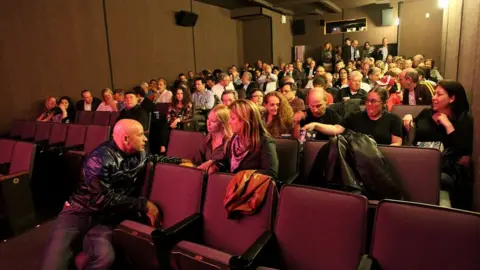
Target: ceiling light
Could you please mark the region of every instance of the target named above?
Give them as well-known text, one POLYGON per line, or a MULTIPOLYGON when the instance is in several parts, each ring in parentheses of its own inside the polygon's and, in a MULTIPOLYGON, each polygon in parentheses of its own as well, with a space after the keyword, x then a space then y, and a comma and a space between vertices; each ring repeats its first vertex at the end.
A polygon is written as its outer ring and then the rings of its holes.
POLYGON ((427 12, 425 15, 426 18, 429 18, 430 16, 429 12, 428 14, 427 12))
POLYGON ((396 18, 395 24, 398 26, 400 23, 400 19, 398 18, 396 18))

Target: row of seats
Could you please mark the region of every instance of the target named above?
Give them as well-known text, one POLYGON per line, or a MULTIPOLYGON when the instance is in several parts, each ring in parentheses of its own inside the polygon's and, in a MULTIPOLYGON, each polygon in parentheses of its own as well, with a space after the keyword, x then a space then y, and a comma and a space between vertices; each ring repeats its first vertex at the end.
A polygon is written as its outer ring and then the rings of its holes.
MULTIPOLYGON (((404 188, 409 195, 411 201, 433 204, 438 204, 440 191, 439 181, 440 181, 441 152, 435 149, 426 148, 410 147, 378 146, 380 150, 388 161, 401 182, 404 188)), ((329 141, 307 141, 303 147, 303 155, 301 155, 299 142, 294 139, 287 139, 275 138, 277 154, 279 161, 279 180, 284 183, 293 183, 306 184, 318 151, 329 141)), ((204 134, 196 132, 179 131, 175 130, 171 134, 167 155, 192 160, 202 145, 204 140, 204 134)))
MULTIPOLYGON (((156 164, 152 182, 146 181, 143 193, 162 210, 162 225, 158 229, 128 220, 115 229, 113 237, 114 244, 125 253, 135 269, 158 269, 159 265, 170 265, 175 269, 240 269, 260 265, 277 269, 355 269, 367 250, 368 227, 373 226, 367 222, 368 200, 362 196, 317 188, 293 185, 283 185, 279 196, 275 183, 271 182, 261 209, 254 215, 249 215, 236 219, 227 219, 223 202, 227 186, 234 175, 217 173, 206 179, 199 169, 167 164, 156 164)), ((476 251, 480 249, 480 215, 463 211, 441 208, 436 206, 394 201, 383 201, 377 206, 369 256, 363 259, 373 259, 384 269, 475 269, 480 262, 476 251), (452 250, 461 250, 452 256, 452 250)))
POLYGON ((91 152, 92 150, 102 142, 108 139, 110 135, 110 126, 90 125, 51 123, 45 123, 33 121, 20 121, 22 120, 14 122, 12 130, 10 134, 10 138, 17 138, 23 141, 31 141, 46 147, 62 145, 66 149, 82 149, 87 153, 91 152))

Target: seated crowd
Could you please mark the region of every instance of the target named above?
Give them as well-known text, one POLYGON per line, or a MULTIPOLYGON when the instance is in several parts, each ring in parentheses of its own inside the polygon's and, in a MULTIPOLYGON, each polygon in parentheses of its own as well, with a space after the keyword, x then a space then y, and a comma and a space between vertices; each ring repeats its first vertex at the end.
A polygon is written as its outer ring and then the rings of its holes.
MULTIPOLYGON (((300 60, 278 67, 258 61, 253 69, 248 63, 240 70, 232 65, 226 74, 220 70, 183 74, 169 87, 166 79, 160 78, 144 82, 130 91, 105 89, 101 91, 102 100, 94 97, 89 89, 81 92, 82 99, 75 104, 67 96, 57 100, 53 97, 46 99, 44 112, 36 119, 42 122, 75 123, 76 111, 97 111, 120 112, 113 130, 113 140, 103 144, 91 153, 84 165, 84 182, 73 198, 73 204, 68 204, 59 216, 48 245, 44 267, 67 264, 72 254, 61 254, 68 250, 61 245, 71 240, 64 232, 71 219, 89 217, 91 202, 98 208, 134 205, 136 210, 146 212, 153 226, 159 215, 158 207, 142 197, 132 201, 125 193, 114 198, 114 192, 104 192, 112 188, 107 183, 122 178, 121 174, 112 174, 114 179, 103 179, 105 164, 122 160, 120 169, 138 177, 138 171, 147 158, 142 148, 148 147, 153 154, 166 153, 172 130, 201 130, 199 123, 205 122, 207 135, 192 163, 209 175, 215 172, 237 173, 251 169, 278 181, 279 163, 274 138, 289 138, 301 140, 325 140, 352 131, 369 136, 376 144, 398 146, 436 141, 443 144, 448 162, 468 169, 473 149, 473 121, 465 91, 460 83, 443 79, 433 65, 433 60, 417 55, 410 59, 389 55, 385 38, 377 61, 371 57, 372 50, 367 42, 362 53, 356 48, 358 41, 346 40, 346 47, 338 47, 334 55, 331 43, 326 43, 319 66, 311 57, 304 64, 300 60), (432 105, 417 116, 407 114, 402 118, 391 112, 395 105, 432 105), (169 106, 165 114, 159 114, 158 104, 169 106)), ((443 166, 441 184, 445 187, 455 186, 458 179, 452 168, 443 166)), ((111 233, 110 229, 95 225, 100 234, 111 233)), ((102 266, 111 264, 114 258, 106 258, 102 266)), ((78 224, 89 226, 86 218, 78 224)), ((112 256, 113 251, 102 251, 112 256)))

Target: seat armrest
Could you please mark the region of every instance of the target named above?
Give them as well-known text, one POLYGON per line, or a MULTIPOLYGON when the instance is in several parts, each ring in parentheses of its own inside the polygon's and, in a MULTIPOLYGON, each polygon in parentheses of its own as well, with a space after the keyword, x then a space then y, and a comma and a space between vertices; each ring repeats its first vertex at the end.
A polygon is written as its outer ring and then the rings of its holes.
POLYGON ((163 230, 155 230, 152 234, 152 238, 156 239, 155 242, 164 241, 171 242, 175 243, 181 240, 188 238, 189 234, 200 232, 201 226, 202 216, 199 212, 186 218, 177 224, 167 229, 163 230))
POLYGON ((18 178, 29 174, 29 172, 27 171, 23 171, 21 172, 17 172, 19 173, 12 174, 1 176, 0 177, 0 182, 3 181, 8 180, 14 178, 18 178))
POLYGON ((357 267, 357 270, 380 270, 380 267, 378 263, 374 258, 370 257, 370 255, 366 254, 362 256, 360 261, 357 267))
POLYGON ((282 184, 291 184, 298 179, 299 175, 298 171, 297 173, 296 171, 295 173, 286 179, 284 180, 286 181, 282 181, 282 184))
POLYGON ((235 256, 230 259, 229 264, 232 269, 248 269, 256 259, 260 253, 264 250, 264 247, 268 245, 270 241, 272 241, 273 237, 273 233, 270 231, 265 231, 244 253, 240 256, 235 256))

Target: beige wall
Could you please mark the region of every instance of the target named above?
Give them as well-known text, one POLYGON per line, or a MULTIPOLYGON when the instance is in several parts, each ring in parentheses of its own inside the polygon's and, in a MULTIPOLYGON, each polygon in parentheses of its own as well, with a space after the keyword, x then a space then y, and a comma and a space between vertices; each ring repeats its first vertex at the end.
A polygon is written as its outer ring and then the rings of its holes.
POLYGON ((0 31, 2 38, 0 45, 0 81, 2 85, 0 89, 2 96, 0 100, 0 132, 8 130, 12 119, 27 118, 32 119, 40 113, 40 106, 48 95, 58 96, 65 95, 78 99, 81 89, 100 89, 110 85, 107 51, 102 6, 102 1, 35 1, 19 0, 17 1, 3 1, 0 10, 0 31))
MULTIPOLYGON (((91 89, 95 96, 100 96, 100 89, 111 86, 106 34, 102 1, 66 1, 54 0, 41 2, 21 0, 5 2, 0 10, 0 28, 4 42, 0 43, 0 80, 2 84, 0 91, 5 98, 0 99, 0 132, 8 131, 12 119, 21 118, 32 119, 38 115, 45 97, 49 95, 57 96, 66 95, 79 101, 81 89, 91 89)), ((231 19, 231 11, 193 1, 193 9, 199 16, 196 28, 176 26, 174 17, 175 11, 190 10, 190 0, 139 0, 135 1, 123 0, 106 0, 106 10, 114 87, 127 89, 142 81, 163 76, 170 80, 174 79, 179 73, 207 68, 225 68, 230 65, 243 63, 243 47, 242 22, 231 19), (195 42, 196 68, 194 62, 194 46, 193 31, 195 31, 195 42)))
POLYGON ((272 62, 272 58, 273 52, 272 48, 271 23, 271 19, 268 17, 256 17, 255 19, 251 19, 243 21, 243 40, 244 58, 244 62, 254 65, 258 59, 267 62, 272 62))
POLYGON ((273 64, 278 65, 283 62, 288 63, 292 61, 293 35, 292 37, 291 24, 292 19, 290 16, 286 16, 288 22, 284 23, 281 22, 281 14, 272 12, 271 16, 272 22, 273 51, 273 64))
MULTIPOLYGON (((323 46, 326 42, 331 42, 333 46, 342 45, 344 38, 350 37, 359 41, 361 47, 367 40, 372 44, 380 44, 383 37, 387 37, 390 43, 397 43, 397 25, 387 26, 381 26, 382 10, 388 7, 387 5, 369 5, 361 7, 345 9, 343 13, 333 14, 325 14, 320 17, 327 22, 345 19, 355 19, 365 17, 367 18, 367 32, 362 32, 324 35, 324 26, 321 26, 318 17, 313 18, 308 16, 304 17, 299 17, 299 19, 305 19, 306 31, 305 35, 294 36, 294 45, 305 45, 305 56, 308 57, 310 56, 320 60, 323 46)), ((394 4, 394 19, 398 18, 398 4, 394 4)))
POLYGON ((243 62, 243 22, 231 19, 231 11, 211 5, 208 5, 197 1, 193 1, 193 11, 199 15, 199 19, 194 29, 195 33, 195 41, 196 63, 197 72, 206 69, 213 69, 218 68, 225 69, 233 64, 238 65, 243 62))
POLYGON ((400 10, 399 54, 409 57, 417 54, 421 54, 428 58, 431 58, 435 60, 438 66, 440 67, 442 34, 442 26, 443 10, 438 7, 438 0, 420 0, 416 1, 401 3, 400 10), (426 13, 430 14, 430 18, 426 18, 426 13))
MULTIPOLYGON (((382 10, 390 7, 387 5, 379 5, 374 4, 355 8, 345 9, 343 15, 344 19, 353 19, 365 17, 367 18, 367 31, 363 32, 345 33, 343 37, 350 37, 351 39, 355 39, 359 41, 359 46, 363 46, 363 45, 367 40, 372 44, 381 44, 382 38, 386 37, 390 43, 397 43, 397 27, 395 23, 391 26, 382 26, 382 10)), ((394 22, 398 15, 398 4, 393 4, 394 14, 394 22)))

